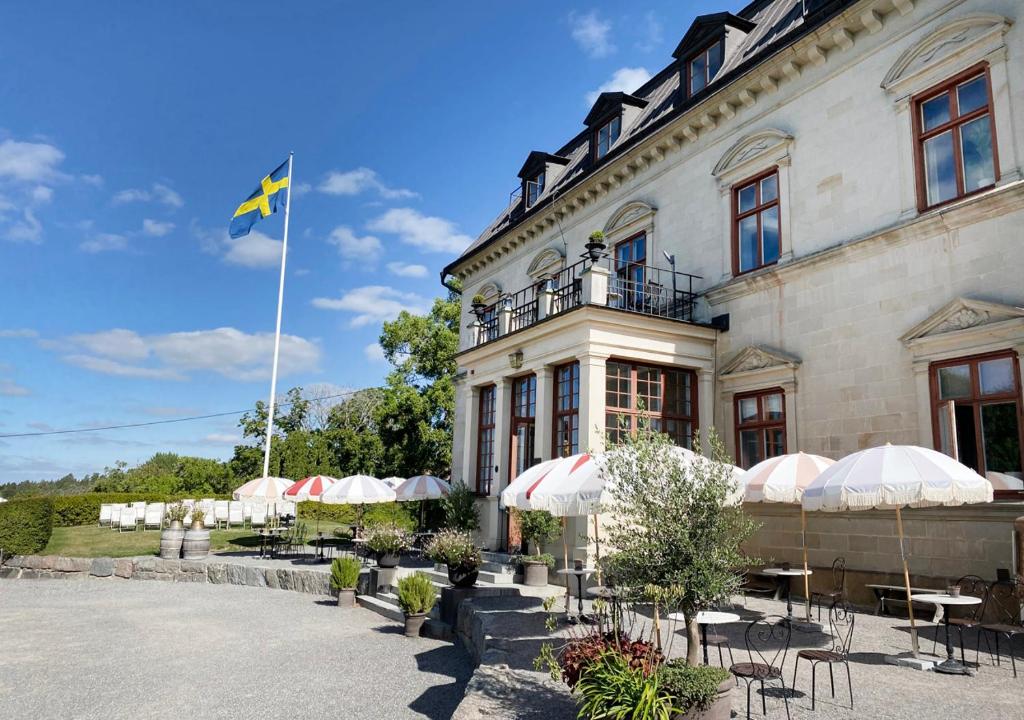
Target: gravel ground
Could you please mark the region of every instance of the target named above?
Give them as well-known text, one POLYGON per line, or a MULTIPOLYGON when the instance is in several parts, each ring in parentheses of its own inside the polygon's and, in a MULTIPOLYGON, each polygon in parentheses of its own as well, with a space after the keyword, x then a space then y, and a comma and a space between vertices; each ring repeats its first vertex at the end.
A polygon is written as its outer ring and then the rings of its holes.
POLYGON ((462 698, 472 668, 467 654, 455 645, 422 638, 413 640, 403 637, 400 626, 362 609, 339 611, 332 601, 294 593, 225 585, 80 580, 0 581, 0 718, 246 718, 287 717, 349 719, 449 718, 462 698))

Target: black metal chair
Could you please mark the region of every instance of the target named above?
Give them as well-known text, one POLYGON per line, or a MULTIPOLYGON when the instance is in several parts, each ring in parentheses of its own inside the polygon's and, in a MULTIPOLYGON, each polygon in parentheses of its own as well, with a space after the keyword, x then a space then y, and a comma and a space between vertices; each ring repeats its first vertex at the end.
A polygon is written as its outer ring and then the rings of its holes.
POLYGON ((831 649, 805 649, 798 652, 794 669, 793 686, 795 690, 798 666, 801 659, 809 661, 812 667, 812 702, 811 709, 815 710, 816 698, 816 668, 821 663, 828 663, 832 697, 835 698, 835 690, 833 666, 837 664, 843 664, 847 672, 851 707, 853 709, 852 677, 850 672, 849 655, 855 624, 855 613, 844 603, 834 603, 829 610, 829 624, 832 644, 831 649))
POLYGON ((765 688, 766 683, 771 684, 777 682, 781 685, 787 719, 790 718, 788 703, 788 691, 784 682, 783 669, 791 638, 791 628, 787 618, 779 616, 768 616, 753 621, 746 628, 744 636, 749 662, 732 664, 729 669, 731 673, 746 683, 747 709, 747 718, 750 719, 750 698, 751 686, 756 682, 761 685, 762 707, 763 714, 767 715, 765 688))
MULTIPOLYGON (((980 599, 982 603, 968 606, 964 614, 956 617, 950 615, 946 629, 947 634, 952 627, 958 631, 961 658, 961 662, 966 665, 964 645, 964 631, 972 629, 977 630, 976 647, 976 664, 980 664, 980 645, 981 633, 980 629, 986 608, 990 587, 990 583, 975 575, 968 575, 962 577, 954 584, 960 588, 961 595, 972 596, 980 599)), ((933 655, 936 651, 937 641, 939 632, 937 627, 933 643, 933 655)), ((949 606, 942 608, 946 612, 952 612, 955 606, 949 606)))
POLYGON ((996 664, 1001 665, 1000 646, 1000 637, 1005 637, 1009 646, 1009 653, 1014 677, 1017 678, 1014 650, 1014 639, 1018 636, 1024 636, 1024 619, 1021 614, 1021 606, 1024 602, 1024 579, 1019 578, 1015 580, 1004 580, 993 583, 989 592, 989 601, 994 611, 995 622, 981 624, 980 634, 985 636, 988 650, 991 656, 992 647, 989 643, 989 632, 995 640, 996 664))
POLYGON ((811 604, 817 604, 818 621, 821 621, 821 608, 823 599, 828 600, 828 607, 846 601, 846 562, 845 558, 840 556, 834 559, 832 566, 832 589, 827 591, 813 591, 811 594, 811 604))
POLYGON ((706 643, 707 647, 717 647, 719 656, 720 666, 724 668, 724 657, 722 648, 725 647, 730 657, 730 665, 734 665, 734 659, 728 637, 722 634, 709 632, 706 636, 706 643))

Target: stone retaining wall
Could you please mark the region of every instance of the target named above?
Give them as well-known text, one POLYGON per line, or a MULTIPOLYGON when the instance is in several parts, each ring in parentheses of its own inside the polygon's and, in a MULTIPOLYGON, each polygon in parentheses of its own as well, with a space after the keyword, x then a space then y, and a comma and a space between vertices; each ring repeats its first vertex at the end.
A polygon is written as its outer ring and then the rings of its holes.
POLYGON ((154 557, 110 558, 83 558, 29 555, 12 557, 0 569, 0 578, 38 579, 43 578, 66 579, 105 578, 240 585, 293 591, 321 595, 332 595, 329 574, 321 571, 285 568, 270 568, 222 562, 178 560, 166 560, 154 557))

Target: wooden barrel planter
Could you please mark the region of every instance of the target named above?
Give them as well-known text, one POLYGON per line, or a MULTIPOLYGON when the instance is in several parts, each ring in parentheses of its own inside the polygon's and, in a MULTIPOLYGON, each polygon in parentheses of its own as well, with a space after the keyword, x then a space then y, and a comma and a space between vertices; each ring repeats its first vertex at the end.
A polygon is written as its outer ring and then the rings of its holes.
POLYGON ((181 555, 181 551, 185 532, 180 522, 174 521, 170 526, 162 531, 160 545, 160 557, 163 559, 178 559, 181 555))
POLYGON ((182 549, 184 559, 189 560, 195 560, 204 558, 209 554, 210 546, 210 531, 201 526, 193 525, 189 530, 184 533, 182 549))

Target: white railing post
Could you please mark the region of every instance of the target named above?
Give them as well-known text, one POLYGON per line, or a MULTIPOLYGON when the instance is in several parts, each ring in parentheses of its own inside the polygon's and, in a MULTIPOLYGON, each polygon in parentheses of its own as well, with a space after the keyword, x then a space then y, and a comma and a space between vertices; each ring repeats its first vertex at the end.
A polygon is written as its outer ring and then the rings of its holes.
POLYGON ((501 302, 501 306, 498 312, 498 336, 503 336, 509 333, 513 309, 512 306, 512 301, 510 297, 504 297, 501 302))
POLYGON ((554 294, 551 279, 546 280, 543 287, 537 295, 537 321, 543 320, 551 314, 554 294))
POLYGON ((593 264, 582 272, 582 303, 586 304, 606 306, 608 302, 608 288, 611 271, 606 268, 593 264))

